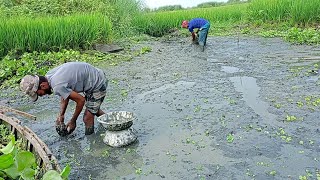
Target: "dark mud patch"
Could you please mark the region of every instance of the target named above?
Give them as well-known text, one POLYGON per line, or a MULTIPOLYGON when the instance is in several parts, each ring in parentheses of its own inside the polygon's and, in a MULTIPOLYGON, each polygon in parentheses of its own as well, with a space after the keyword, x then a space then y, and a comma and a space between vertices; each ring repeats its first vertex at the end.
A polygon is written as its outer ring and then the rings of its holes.
MULTIPOLYGON (((309 72, 317 67, 318 60, 307 60, 303 57, 319 56, 319 46, 298 46, 289 44, 279 39, 270 39, 243 37, 220 37, 209 37, 205 52, 201 52, 200 48, 189 44, 189 39, 145 42, 136 45, 132 48, 150 47, 152 51, 136 58, 132 61, 104 69, 109 79, 108 93, 103 108, 107 111, 133 111, 137 117, 132 127, 138 131, 138 142, 123 148, 110 148, 102 142, 104 132, 103 128, 95 122, 96 134, 88 136, 84 136, 84 126, 80 117, 75 131, 67 137, 59 137, 54 128, 54 122, 59 111, 59 102, 57 97, 41 98, 38 103, 27 105, 27 101, 14 102, 9 105, 33 114, 39 117, 37 121, 24 120, 24 124, 28 125, 47 143, 62 165, 71 164, 72 170, 70 179, 264 179, 297 179, 305 177, 312 179, 319 177, 320 157, 319 107, 320 103, 318 75, 309 72)), ((72 102, 65 119, 71 116, 75 106, 72 102)))

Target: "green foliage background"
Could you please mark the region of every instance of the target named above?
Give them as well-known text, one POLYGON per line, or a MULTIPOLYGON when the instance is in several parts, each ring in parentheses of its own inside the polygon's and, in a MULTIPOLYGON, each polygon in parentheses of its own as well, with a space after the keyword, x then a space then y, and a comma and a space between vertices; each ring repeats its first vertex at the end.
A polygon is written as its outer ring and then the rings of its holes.
POLYGON ((151 11, 143 6, 140 1, 132 0, 54 0, 47 1, 41 0, 0 0, 0 37, 0 78, 1 87, 17 83, 22 76, 31 73, 38 73, 42 74, 50 68, 64 62, 59 60, 53 61, 52 59, 60 59, 51 54, 61 53, 65 61, 79 60, 88 61, 77 55, 69 57, 68 52, 77 52, 88 57, 90 62, 95 58, 101 58, 94 55, 85 55, 84 51, 93 48, 94 43, 111 43, 115 41, 145 34, 156 37, 160 37, 172 32, 181 30, 182 34, 188 34, 187 30, 180 28, 182 20, 189 20, 196 17, 207 18, 211 23, 209 35, 230 35, 247 34, 260 35, 264 37, 281 37, 293 43, 306 44, 320 44, 319 26, 320 18, 320 0, 254 0, 243 3, 237 0, 222 4, 214 4, 219 7, 207 7, 213 5, 204 3, 198 7, 189 9, 182 9, 178 7, 163 8, 163 11, 151 11), (46 55, 52 58, 41 58, 46 55))

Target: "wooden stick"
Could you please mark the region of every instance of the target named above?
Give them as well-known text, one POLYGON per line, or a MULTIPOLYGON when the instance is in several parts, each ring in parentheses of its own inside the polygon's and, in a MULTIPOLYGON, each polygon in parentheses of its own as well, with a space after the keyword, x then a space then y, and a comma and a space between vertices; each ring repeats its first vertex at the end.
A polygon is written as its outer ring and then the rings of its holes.
POLYGON ((24 116, 31 119, 36 120, 36 116, 30 114, 25 112, 21 111, 11 108, 5 106, 1 106, 0 104, 0 113, 8 112, 12 112, 22 116, 24 116))
POLYGON ((292 59, 299 60, 320 60, 320 56, 315 56, 313 57, 298 57, 292 59))
POLYGON ((0 123, 5 124, 7 124, 17 130, 23 139, 27 141, 28 144, 27 147, 33 146, 30 150, 28 147, 28 150, 36 155, 38 160, 38 157, 40 157, 44 164, 38 164, 44 167, 46 171, 53 169, 59 171, 57 172, 61 172, 61 169, 56 158, 54 157, 52 153, 48 147, 31 129, 26 126, 21 126, 21 121, 14 117, 10 117, 3 114, 0 114, 0 123))

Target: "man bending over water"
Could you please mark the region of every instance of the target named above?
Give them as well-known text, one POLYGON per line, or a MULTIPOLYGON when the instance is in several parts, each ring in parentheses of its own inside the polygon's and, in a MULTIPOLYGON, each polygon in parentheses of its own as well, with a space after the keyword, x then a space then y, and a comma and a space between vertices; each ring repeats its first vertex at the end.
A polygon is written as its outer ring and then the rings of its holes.
POLYGON ((32 101, 37 101, 38 97, 44 95, 53 93, 61 97, 60 108, 60 112, 56 121, 56 129, 59 135, 62 136, 68 135, 74 131, 76 127, 76 121, 84 106, 86 107, 84 112, 83 121, 85 125, 85 136, 94 133, 94 116, 100 116, 105 114, 100 108, 101 105, 106 95, 106 91, 108 80, 106 79, 103 71, 87 63, 81 62, 68 62, 52 69, 44 76, 32 75, 27 75, 20 81, 20 89, 31 97, 32 101), (68 104, 70 99, 76 102, 76 107, 72 117, 66 125, 64 124, 65 114, 68 104), (84 97, 81 95, 78 93, 83 93, 84 97))

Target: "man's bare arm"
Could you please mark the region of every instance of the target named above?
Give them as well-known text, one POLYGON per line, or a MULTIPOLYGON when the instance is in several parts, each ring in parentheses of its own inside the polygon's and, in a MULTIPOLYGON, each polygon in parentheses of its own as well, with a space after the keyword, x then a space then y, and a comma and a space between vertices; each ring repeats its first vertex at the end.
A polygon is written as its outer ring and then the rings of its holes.
POLYGON ((76 102, 76 108, 72 117, 70 121, 75 122, 76 122, 77 119, 82 110, 85 103, 85 98, 76 92, 74 91, 72 91, 68 98, 69 99, 70 99, 76 102))
POLYGON ((65 99, 64 100, 61 96, 60 107, 60 113, 59 118, 60 122, 64 122, 64 116, 69 102, 69 98, 65 99))

